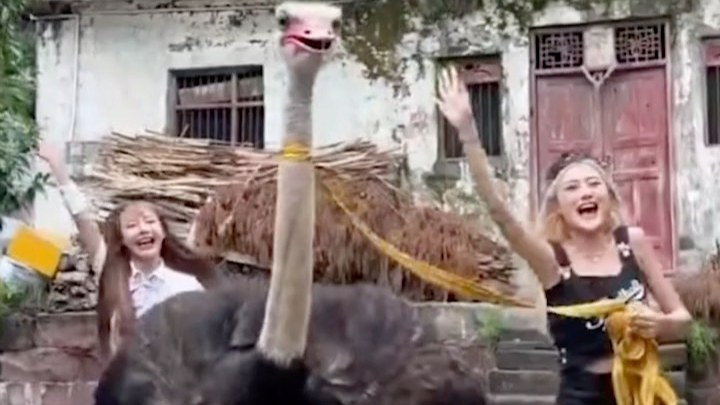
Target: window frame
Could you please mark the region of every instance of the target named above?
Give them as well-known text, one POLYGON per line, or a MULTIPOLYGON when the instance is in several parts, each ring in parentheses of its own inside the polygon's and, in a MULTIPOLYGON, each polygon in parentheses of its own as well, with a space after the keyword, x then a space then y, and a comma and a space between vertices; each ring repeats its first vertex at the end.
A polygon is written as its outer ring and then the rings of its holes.
POLYGON ((702 39, 704 62, 704 118, 705 122, 704 141, 705 145, 709 147, 715 147, 720 146, 720 37, 708 37, 702 39), (711 120, 709 82, 709 72, 711 68, 715 71, 717 83, 716 96, 716 102, 715 121, 717 122, 715 136, 713 140, 710 126, 711 120))
POLYGON ((192 137, 196 139, 200 139, 222 144, 238 145, 241 138, 250 138, 252 147, 259 148, 264 148, 265 143, 264 122, 259 126, 259 130, 250 131, 244 135, 241 126, 240 111, 244 109, 255 108, 261 108, 263 120, 264 121, 265 95, 264 83, 261 87, 261 94, 258 100, 243 100, 242 94, 238 94, 238 88, 242 76, 257 77, 264 82, 264 65, 254 65, 241 65, 218 67, 179 69, 170 69, 168 74, 167 111, 167 133, 171 136, 176 137, 185 136, 180 132, 178 115, 179 111, 197 111, 217 109, 230 109, 230 142, 209 138, 206 133, 203 137, 192 137), (228 103, 192 104, 181 105, 178 95, 180 80, 216 76, 221 75, 231 76, 231 99, 228 103))
MULTIPOLYGON (((502 66, 500 54, 491 55, 480 55, 438 58, 437 65, 438 69, 450 65, 458 67, 460 77, 468 86, 475 85, 497 85, 497 111, 498 131, 497 135, 479 134, 484 148, 491 137, 496 137, 495 141, 499 143, 499 154, 487 155, 492 164, 504 162, 505 150, 503 135, 503 117, 502 106, 503 102, 502 73, 502 66)), ((447 133, 447 123, 441 112, 437 109, 437 131, 438 135, 437 160, 441 162, 455 162, 464 161, 465 157, 462 153, 458 156, 449 156, 446 149, 447 136, 452 135, 447 133)))

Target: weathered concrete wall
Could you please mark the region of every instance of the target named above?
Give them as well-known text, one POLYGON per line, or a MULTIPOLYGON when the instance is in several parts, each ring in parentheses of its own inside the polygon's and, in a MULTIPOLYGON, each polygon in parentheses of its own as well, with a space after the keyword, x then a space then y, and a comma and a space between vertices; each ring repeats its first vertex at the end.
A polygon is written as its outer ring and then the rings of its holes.
MULTIPOLYGON (((168 70, 257 63, 264 66, 266 143, 269 148, 277 147, 281 134, 281 115, 287 76, 275 47, 274 21, 268 9, 263 11, 114 14, 87 14, 77 19, 39 22, 37 117, 44 137, 53 141, 92 140, 113 130, 131 133, 145 129, 162 130, 166 125, 168 70)), ((401 144, 408 154, 409 164, 419 195, 425 187, 421 174, 432 171, 437 157, 437 119, 433 103, 435 68, 433 58, 442 55, 501 54, 503 73, 503 133, 507 164, 505 171, 509 203, 521 218, 529 215, 530 171, 530 91, 528 34, 512 24, 504 27, 488 8, 482 13, 471 13, 458 20, 422 27, 411 21, 406 24, 407 33, 395 33, 396 47, 385 44, 386 60, 357 49, 357 37, 345 38, 345 46, 318 77, 313 127, 319 144, 361 137, 386 145, 401 144), (388 80, 388 70, 396 73, 388 80)), ((720 0, 705 0, 691 12, 676 12, 671 29, 673 86, 672 97, 673 122, 671 127, 677 167, 675 175, 678 235, 704 249, 711 247, 720 230, 720 206, 713 197, 720 197, 720 149, 705 146, 704 70, 701 61, 700 34, 720 27, 720 0)), ((658 2, 648 5, 617 0, 609 11, 582 10, 554 2, 531 21, 532 25, 570 24, 636 15, 652 15, 672 11, 658 2)), ((47 198, 36 203, 36 223, 64 232, 72 228, 68 215, 61 211, 57 193, 51 189, 47 198)), ((472 192, 466 166, 460 164, 460 178, 454 190, 446 195, 452 205, 472 211, 471 203, 451 195, 472 192)), ((526 272, 521 274, 523 284, 534 286, 533 277, 526 272)), ((528 287, 525 296, 538 296, 538 287, 528 287)))

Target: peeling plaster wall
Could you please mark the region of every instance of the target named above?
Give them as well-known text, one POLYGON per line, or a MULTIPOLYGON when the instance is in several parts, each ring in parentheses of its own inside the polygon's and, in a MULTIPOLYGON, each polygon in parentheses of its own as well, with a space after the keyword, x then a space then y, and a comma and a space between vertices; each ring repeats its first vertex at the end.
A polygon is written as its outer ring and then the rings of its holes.
MULTIPOLYGON (((38 56, 38 91, 37 118, 43 138, 57 142, 94 140, 113 131, 131 134, 147 129, 162 131, 167 123, 167 95, 169 80, 169 70, 250 64, 260 64, 264 67, 266 144, 269 149, 277 147, 280 140, 286 84, 285 68, 275 47, 275 22, 268 11, 260 11, 251 16, 228 12, 82 16, 80 20, 77 103, 75 129, 71 134, 74 55, 76 40, 74 20, 46 22, 39 23, 38 56)), ((369 83, 363 79, 361 66, 338 59, 329 63, 318 78, 314 111, 314 131, 318 145, 363 136, 382 145, 391 142, 391 131, 397 123, 408 119, 399 115, 399 106, 392 98, 393 90, 382 83, 369 83)), ((51 189, 47 198, 36 202, 36 221, 38 225, 61 231, 72 230, 70 217, 59 209, 58 193, 51 189)), ((430 94, 430 82, 418 89, 418 94, 430 94)))
MULTIPOLYGON (((113 131, 132 133, 145 129, 162 130, 167 123, 168 70, 258 63, 264 66, 266 144, 270 149, 279 146, 287 75, 275 47, 274 21, 269 11, 248 12, 197 12, 124 15, 85 15, 79 18, 80 28, 76 121, 74 133, 70 133, 72 110, 75 20, 39 22, 38 52, 38 94, 37 115, 43 137, 54 141, 91 140, 113 131)), ((364 67, 342 49, 317 78, 314 130, 318 144, 363 137, 384 145, 401 144, 408 154, 408 162, 418 190, 422 191, 421 174, 432 171, 437 157, 437 128, 433 97, 435 67, 431 57, 452 54, 501 54, 503 73, 503 133, 506 152, 509 202, 519 215, 527 218, 530 208, 530 90, 528 36, 511 27, 502 32, 488 22, 488 16, 477 13, 424 30, 406 34, 396 51, 405 62, 403 91, 397 91, 397 83, 363 78, 364 67)), ((702 249, 709 249, 720 232, 720 205, 715 197, 720 197, 720 148, 705 146, 704 70, 701 61, 700 34, 720 32, 720 0, 705 0, 704 11, 676 15, 671 26, 673 87, 671 129, 677 169, 675 175, 678 236, 689 238, 702 249)), ((36 223, 62 232, 72 229, 70 217, 61 210, 57 193, 52 189, 46 198, 36 203, 36 223)), ((589 11, 581 11, 556 3, 536 17, 534 25, 572 24, 609 18, 589 11)), ((639 14, 633 7, 616 7, 608 14, 614 18, 639 14)), ((466 167, 460 167, 461 178, 456 188, 471 191, 471 184, 466 167)), ((646 8, 645 15, 657 12, 646 8)), ((535 287, 529 294, 540 294, 535 287)))
POLYGON ((673 130, 676 151, 677 171, 676 175, 678 190, 676 199, 679 209, 679 226, 680 236, 692 237, 702 250, 713 248, 716 239, 720 239, 720 146, 707 146, 706 141, 706 102, 704 58, 701 39, 705 36, 720 36, 720 1, 704 0, 702 10, 692 14, 681 15, 677 20, 677 29, 676 44, 673 55, 674 101, 673 130))

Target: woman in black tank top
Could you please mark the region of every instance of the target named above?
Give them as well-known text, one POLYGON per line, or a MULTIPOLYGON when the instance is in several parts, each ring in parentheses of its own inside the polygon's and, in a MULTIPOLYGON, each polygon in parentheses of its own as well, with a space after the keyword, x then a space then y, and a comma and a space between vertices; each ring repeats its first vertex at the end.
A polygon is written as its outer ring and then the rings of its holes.
MULTIPOLYGON (((641 228, 626 226, 621 214, 622 208, 619 194, 610 177, 595 159, 587 155, 564 155, 547 170, 545 196, 537 217, 538 230, 528 230, 509 212, 508 205, 495 191, 488 161, 482 146, 465 85, 459 79, 454 68, 443 72, 440 77, 438 106, 445 117, 456 129, 478 190, 494 220, 513 249, 526 260, 543 285, 548 305, 561 305, 582 303, 608 297, 622 297, 634 302, 631 326, 640 335, 662 341, 682 339, 687 331, 691 318, 670 281, 665 278, 652 246, 641 228), (652 309, 646 304, 650 292, 659 305, 659 309, 652 309)), ((549 315, 548 320, 550 332, 559 351, 561 366, 561 384, 556 403, 560 405, 615 405, 610 375, 612 364, 612 349, 606 333, 603 319, 581 320, 549 315)))

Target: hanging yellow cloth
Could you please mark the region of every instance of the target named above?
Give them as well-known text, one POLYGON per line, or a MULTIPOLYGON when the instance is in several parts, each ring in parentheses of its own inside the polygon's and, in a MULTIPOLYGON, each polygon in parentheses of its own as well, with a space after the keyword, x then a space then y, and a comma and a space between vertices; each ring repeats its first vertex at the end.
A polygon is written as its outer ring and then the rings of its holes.
POLYGON ((613 351, 612 384, 617 405, 678 405, 678 398, 669 382, 662 374, 658 346, 656 341, 638 336, 631 330, 630 323, 632 311, 623 301, 606 299, 591 303, 567 306, 549 307, 548 311, 559 315, 584 318, 593 317, 605 318, 607 332, 612 343, 613 351))
POLYGON ((633 333, 630 327, 631 311, 627 309, 611 313, 606 319, 606 328, 613 346, 614 357, 612 372, 612 381, 617 405, 677 405, 678 398, 670 383, 661 373, 661 364, 659 356, 657 343, 653 340, 643 338, 633 333))

